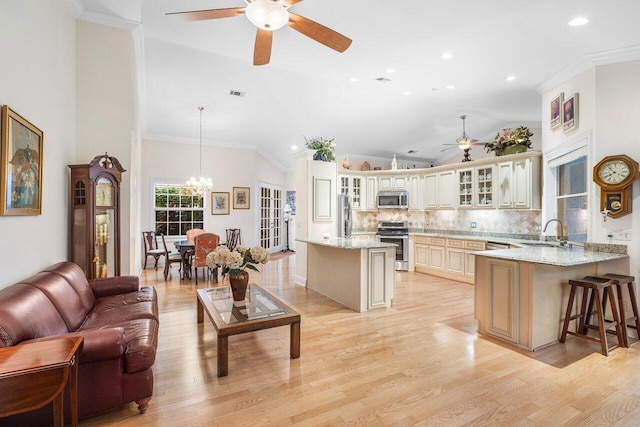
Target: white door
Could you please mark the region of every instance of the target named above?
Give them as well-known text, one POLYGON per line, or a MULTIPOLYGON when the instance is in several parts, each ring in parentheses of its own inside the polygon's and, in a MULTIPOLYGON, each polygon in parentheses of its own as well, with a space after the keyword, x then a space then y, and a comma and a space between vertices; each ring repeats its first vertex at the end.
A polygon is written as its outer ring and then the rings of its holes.
POLYGON ((260 184, 260 246, 272 252, 276 252, 284 249, 284 238, 282 230, 283 221, 282 220, 282 198, 283 192, 280 187, 273 186, 266 184, 260 184))

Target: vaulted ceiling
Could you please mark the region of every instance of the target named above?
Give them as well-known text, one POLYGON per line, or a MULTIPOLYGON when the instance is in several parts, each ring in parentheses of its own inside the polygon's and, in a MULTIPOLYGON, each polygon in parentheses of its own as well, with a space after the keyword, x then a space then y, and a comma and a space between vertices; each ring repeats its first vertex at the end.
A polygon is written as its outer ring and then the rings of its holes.
POLYGON ((452 143, 462 133, 460 115, 467 114, 466 130, 470 137, 486 140, 502 127, 523 125, 540 126, 542 110, 540 93, 594 64, 597 58, 640 47, 640 33, 637 22, 640 11, 640 0, 459 0, 455 1, 307 0, 294 4, 289 11, 316 21, 354 40, 344 53, 337 52, 285 26, 274 32, 270 65, 252 66, 256 28, 245 16, 185 23, 165 15, 171 12, 246 6, 245 0, 81 0, 84 15, 106 16, 142 25, 144 61, 144 138, 190 143, 199 140, 199 106, 204 106, 203 143, 255 147, 285 170, 293 167, 292 146, 304 147, 304 137, 335 137, 338 155, 345 154, 389 158, 396 153, 400 159, 439 160, 443 143, 452 143), (578 15, 589 19, 588 25, 573 27, 567 23, 578 15), (452 59, 440 58, 445 53, 451 53, 452 59))

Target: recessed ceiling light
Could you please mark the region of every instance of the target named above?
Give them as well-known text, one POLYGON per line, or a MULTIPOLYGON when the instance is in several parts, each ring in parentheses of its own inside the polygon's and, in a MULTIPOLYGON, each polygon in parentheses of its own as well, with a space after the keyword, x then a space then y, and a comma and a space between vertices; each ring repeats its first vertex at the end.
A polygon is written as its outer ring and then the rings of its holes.
POLYGON ((567 24, 570 26, 581 26, 586 24, 590 21, 586 18, 584 17, 576 17, 567 24))
POLYGON ((446 52, 441 55, 441 58, 446 60, 454 58, 453 57, 453 56, 450 52, 446 52))
POLYGON ((298 146, 296 145, 292 145, 291 148, 291 150, 295 150, 294 151, 298 149, 298 146))
POLYGON ((394 73, 397 71, 394 69, 387 69, 386 72, 389 73, 394 73))
POLYGON ((358 79, 353 77, 349 79, 351 80, 349 81, 353 82, 357 82, 358 80, 358 79))
POLYGON ((453 85, 449 85, 445 86, 445 89, 455 89, 455 86, 453 85))
POLYGON ((408 95, 406 96, 411 95, 411 92, 410 91, 406 91, 402 93, 404 94, 402 95, 408 95))
POLYGON ((506 77, 506 81, 514 81, 516 78, 516 76, 512 75, 510 75, 506 77))

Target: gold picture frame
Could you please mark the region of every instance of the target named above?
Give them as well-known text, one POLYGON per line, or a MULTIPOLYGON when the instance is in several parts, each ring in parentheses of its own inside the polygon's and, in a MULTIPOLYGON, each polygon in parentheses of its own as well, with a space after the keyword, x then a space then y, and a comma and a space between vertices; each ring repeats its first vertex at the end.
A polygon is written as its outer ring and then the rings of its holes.
POLYGON ((0 184, 0 215, 5 216, 32 215, 40 215, 42 211, 42 196, 43 132, 38 128, 6 105, 3 105, 2 112, 0 150, 1 169, 0 184))
POLYGON ((233 209, 250 209, 250 187, 233 187, 233 209))
POLYGON ((211 215, 229 215, 230 213, 229 201, 230 193, 228 192, 211 192, 211 215))

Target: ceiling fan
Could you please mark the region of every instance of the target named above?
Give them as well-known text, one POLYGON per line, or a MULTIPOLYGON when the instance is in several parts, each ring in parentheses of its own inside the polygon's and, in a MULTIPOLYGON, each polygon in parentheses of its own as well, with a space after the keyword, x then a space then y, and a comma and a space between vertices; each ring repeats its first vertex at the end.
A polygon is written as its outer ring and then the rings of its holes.
POLYGON ((461 148, 464 152, 464 156, 462 162, 472 161, 469 151, 473 145, 484 145, 484 143, 479 141, 475 139, 471 139, 466 133, 465 127, 465 123, 466 115, 459 116, 461 117, 463 124, 463 132, 461 136, 456 139, 456 144, 441 144, 444 145, 451 145, 451 147, 445 148, 440 151, 443 152, 456 147, 461 148))
POLYGON ((186 21, 194 21, 225 18, 245 15, 257 28, 254 52, 254 65, 267 65, 270 61, 272 42, 272 36, 274 31, 286 25, 320 43, 339 52, 344 52, 351 44, 352 40, 339 33, 300 15, 289 12, 289 8, 303 0, 244 0, 248 4, 244 7, 215 9, 169 13, 165 15, 186 21))

